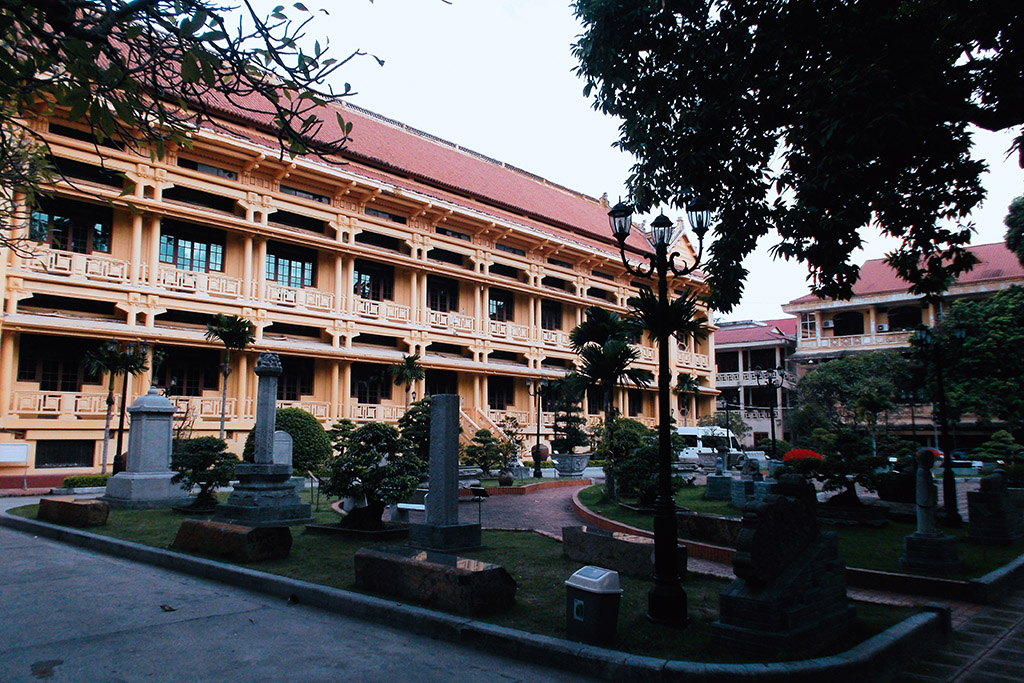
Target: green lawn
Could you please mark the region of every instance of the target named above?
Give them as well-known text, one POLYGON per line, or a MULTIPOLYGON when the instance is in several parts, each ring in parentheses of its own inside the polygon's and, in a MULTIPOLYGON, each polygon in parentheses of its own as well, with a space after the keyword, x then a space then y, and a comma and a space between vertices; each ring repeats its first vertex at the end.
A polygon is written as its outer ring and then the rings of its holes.
MULTIPOLYGON (((483 547, 460 554, 466 557, 503 565, 517 582, 516 605, 508 612, 483 619, 490 623, 560 638, 565 635, 565 580, 581 566, 564 556, 560 542, 529 532, 483 531, 483 547)), ((691 621, 684 630, 656 626, 646 618, 648 581, 622 576, 621 583, 624 591, 620 608, 617 648, 635 654, 698 661, 745 661, 715 649, 710 637, 710 624, 717 618, 718 594, 725 584, 719 580, 691 576, 683 583, 688 595, 688 615, 691 621)), ((253 569, 354 591, 353 555, 366 542, 307 532, 299 527, 293 527, 293 547, 289 558, 250 565, 253 569)), ((168 510, 127 511, 112 509, 107 526, 88 529, 96 533, 159 547, 168 547, 184 517, 168 510)), ((856 633, 826 653, 839 652, 866 637, 885 629, 913 613, 912 609, 862 605, 858 609, 859 621, 856 633)), ((323 522, 336 521, 337 517, 323 500, 316 518, 323 522)), ((10 512, 35 519, 38 506, 26 506, 10 512)))
MULTIPOLYGON (((849 567, 891 572, 903 572, 897 561, 902 554, 902 539, 916 530, 916 524, 891 521, 887 526, 880 528, 866 527, 824 526, 824 530, 837 531, 840 555, 849 567)), ((946 574, 943 578, 960 579, 976 578, 1004 565, 1024 553, 1022 546, 1002 547, 981 545, 962 540, 958 545, 958 554, 965 564, 965 571, 957 574, 946 574)), ((603 497, 603 486, 592 486, 581 491, 579 497, 582 504, 602 516, 649 531, 653 530, 653 515, 631 511, 603 497)), ((694 511, 740 517, 739 512, 723 501, 703 501, 703 485, 682 489, 676 497, 677 506, 694 511)), ((970 528, 966 525, 959 529, 946 529, 945 533, 964 539, 968 534, 970 528)))

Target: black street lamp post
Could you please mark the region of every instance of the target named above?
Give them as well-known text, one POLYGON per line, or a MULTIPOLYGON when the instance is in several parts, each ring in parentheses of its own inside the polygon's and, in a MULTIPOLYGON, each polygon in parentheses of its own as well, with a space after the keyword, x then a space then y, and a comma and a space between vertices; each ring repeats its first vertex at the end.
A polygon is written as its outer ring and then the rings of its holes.
POLYGON ((533 459, 534 465, 534 477, 539 479, 543 477, 541 466, 541 435, 542 413, 542 397, 548 387, 550 381, 546 378, 541 378, 535 385, 533 379, 527 379, 527 388, 530 396, 536 398, 537 412, 536 440, 533 459))
POLYGON ((755 375, 758 385, 769 388, 770 416, 770 432, 772 447, 772 458, 777 459, 775 415, 776 409, 776 390, 781 387, 784 381, 784 369, 781 367, 762 370, 759 366, 755 368, 755 375))
MULTIPOLYGON (((952 469, 952 445, 950 441, 948 412, 945 387, 945 377, 944 368, 945 362, 943 344, 936 337, 932 328, 920 324, 915 330, 914 339, 924 351, 927 359, 935 368, 936 390, 938 402, 938 420, 940 431, 940 449, 943 453, 943 510, 940 514, 941 521, 950 526, 959 526, 964 523, 958 509, 955 478, 952 469)), ((966 328, 958 324, 952 330, 952 341, 960 344, 966 335, 966 328)))
MULTIPOLYGON (((671 485, 671 462, 672 458, 670 414, 670 396, 672 376, 669 369, 669 341, 673 331, 663 324, 655 332, 658 343, 659 441, 657 494, 654 505, 654 585, 648 594, 648 618, 655 622, 678 625, 686 623, 687 597, 681 585, 677 558, 678 548, 677 523, 671 485)), ((688 203, 687 210, 690 222, 698 241, 698 251, 693 263, 680 268, 675 265, 676 252, 669 254, 668 249, 671 242, 675 224, 663 214, 652 222, 647 238, 654 250, 653 257, 648 257, 648 265, 635 267, 628 262, 625 251, 627 238, 632 228, 632 208, 620 202, 608 212, 612 232, 618 243, 623 265, 632 276, 650 279, 656 277, 660 321, 667 321, 669 316, 668 278, 670 273, 682 278, 697 269, 703 253, 703 241, 711 221, 711 203, 699 196, 688 203)))

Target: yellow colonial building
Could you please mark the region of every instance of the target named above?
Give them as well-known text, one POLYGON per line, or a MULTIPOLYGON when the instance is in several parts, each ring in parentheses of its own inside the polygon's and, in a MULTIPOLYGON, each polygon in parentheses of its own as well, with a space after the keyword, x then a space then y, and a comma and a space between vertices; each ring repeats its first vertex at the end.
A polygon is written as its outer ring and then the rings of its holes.
MULTIPOLYGON (((416 398, 440 392, 461 395, 464 432, 472 433, 512 414, 532 441, 538 417, 529 382, 561 377, 576 361, 567 335, 593 304, 621 312, 638 285, 624 270, 608 227, 606 199, 594 199, 361 109, 345 107, 344 118, 354 124, 352 143, 337 164, 309 158, 282 159, 273 133, 238 112, 226 112, 217 126, 195 131, 190 149, 175 149, 159 162, 112 144, 97 146, 86 128, 58 119, 29 122, 46 139, 65 178, 33 213, 11 227, 24 247, 3 254, 0 276, 0 487, 55 484, 68 474, 99 472, 109 378, 90 374, 82 358, 108 340, 145 341, 163 358, 156 369, 128 380, 127 404, 154 384, 179 406, 178 423, 196 436, 217 433, 221 411, 221 344, 203 339, 207 321, 216 313, 242 316, 256 325, 256 342, 246 352, 233 353, 225 406, 227 438, 235 453, 254 422, 256 353, 273 350, 283 359, 278 405, 302 407, 328 426, 338 419, 395 422, 405 410, 405 391, 390 382, 386 369, 411 353, 419 353, 427 376, 413 388, 416 398)), ((712 410, 714 391, 712 335, 671 351, 673 372, 698 376, 702 391, 673 407, 681 424, 712 410)), ((657 391, 622 387, 617 404, 622 412, 654 425, 657 391)), ((640 344, 641 365, 656 373, 656 351, 645 337, 640 344)), ((634 233, 631 258, 640 260, 648 245, 634 233)), ((694 251, 684 235, 673 248, 692 259, 694 251)), ((540 415, 543 440, 549 439, 553 415, 540 415)), ((114 428, 121 400, 121 378, 116 379, 114 428)), ((676 286, 704 287, 699 278, 676 286)), ((601 407, 591 401, 586 410, 596 416, 601 407)))

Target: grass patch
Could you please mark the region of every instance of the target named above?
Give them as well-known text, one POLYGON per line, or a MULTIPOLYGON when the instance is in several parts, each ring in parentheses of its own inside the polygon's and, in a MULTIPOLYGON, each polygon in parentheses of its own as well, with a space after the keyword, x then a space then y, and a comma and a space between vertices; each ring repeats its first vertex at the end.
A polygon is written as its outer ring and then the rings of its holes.
MULTIPOLYGON (((504 566, 518 583, 515 608, 505 613, 485 618, 485 622, 559 638, 565 637, 565 580, 581 566, 563 555, 561 543, 534 533, 484 530, 482 547, 460 555, 504 566)), ((692 575, 683 583, 688 595, 688 615, 691 621, 684 630, 655 625, 646 618, 649 581, 620 576, 623 593, 619 616, 617 649, 640 655, 697 661, 746 662, 714 647, 709 628, 718 615, 718 594, 726 585, 724 581, 692 575)), ((248 565, 257 570, 347 590, 354 590, 354 554, 360 547, 377 545, 354 539, 305 532, 301 527, 293 527, 293 546, 289 558, 248 565)), ((153 510, 112 510, 106 527, 88 528, 89 532, 167 549, 185 516, 165 509, 153 510)), ((836 653, 906 618, 916 610, 872 606, 849 639, 821 654, 836 653)), ((332 523, 338 517, 322 500, 319 512, 313 511, 319 523, 332 523)), ((35 519, 38 505, 13 509, 11 513, 35 519)))
MULTIPOLYGON (((903 538, 916 531, 916 524, 901 522, 891 522, 882 528, 849 526, 823 526, 823 530, 834 531, 838 534, 839 552, 847 566, 887 572, 925 574, 921 572, 909 572, 899 567, 899 558, 902 554, 903 538)), ((965 571, 955 574, 944 574, 939 577, 960 580, 977 578, 1006 564, 1022 554, 1021 546, 989 546, 965 541, 970 527, 966 525, 958 529, 944 529, 944 532, 958 538, 958 555, 965 564, 965 571)), ((653 516, 624 508, 604 497, 602 485, 594 485, 579 492, 579 499, 583 505, 601 516, 648 531, 653 531, 653 516)), ((706 501, 702 499, 704 487, 698 486, 683 489, 676 497, 677 505, 694 511, 738 517, 738 512, 724 501, 706 501)))

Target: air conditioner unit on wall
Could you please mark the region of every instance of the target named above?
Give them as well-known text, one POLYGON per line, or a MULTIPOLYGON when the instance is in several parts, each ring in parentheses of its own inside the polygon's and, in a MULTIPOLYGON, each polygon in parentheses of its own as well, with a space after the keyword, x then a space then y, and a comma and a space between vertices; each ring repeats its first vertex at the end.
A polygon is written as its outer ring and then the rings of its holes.
POLYGON ((881 324, 876 325, 876 331, 879 332, 888 332, 889 330, 889 325, 885 323, 881 324))
POLYGON ((832 320, 823 320, 822 325, 823 329, 832 329, 834 326, 834 321, 832 320))

